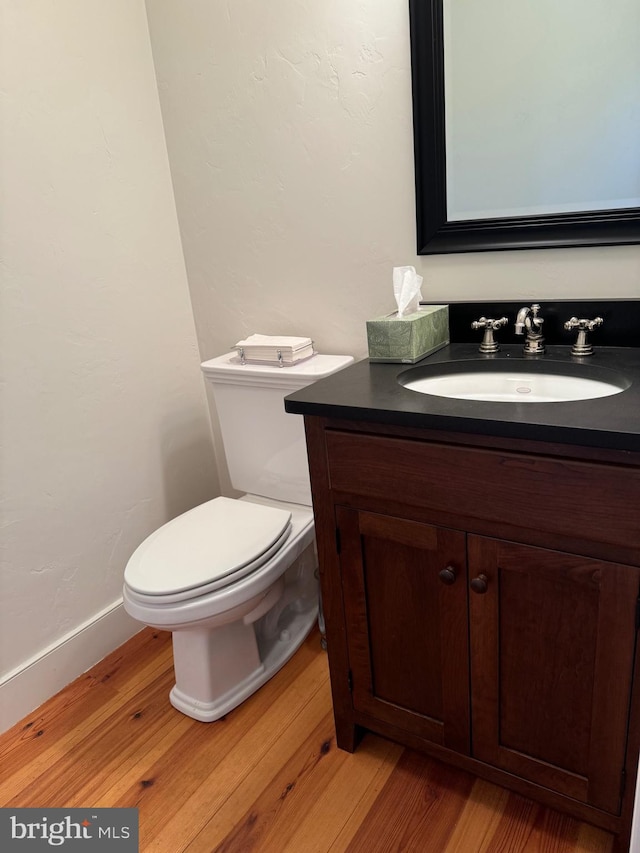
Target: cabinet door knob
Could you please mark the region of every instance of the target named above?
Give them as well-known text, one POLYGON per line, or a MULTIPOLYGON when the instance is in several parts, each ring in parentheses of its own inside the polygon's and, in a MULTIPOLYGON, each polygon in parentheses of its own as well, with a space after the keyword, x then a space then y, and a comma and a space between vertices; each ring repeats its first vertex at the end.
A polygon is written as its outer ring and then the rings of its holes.
POLYGON ((470 583, 471 588, 474 592, 478 594, 482 594, 486 593, 488 586, 488 579, 486 575, 482 574, 472 579, 470 583))
POLYGON ((439 577, 442 582, 447 585, 451 585, 455 582, 456 578, 456 572, 453 566, 450 565, 443 569, 439 573, 439 577))

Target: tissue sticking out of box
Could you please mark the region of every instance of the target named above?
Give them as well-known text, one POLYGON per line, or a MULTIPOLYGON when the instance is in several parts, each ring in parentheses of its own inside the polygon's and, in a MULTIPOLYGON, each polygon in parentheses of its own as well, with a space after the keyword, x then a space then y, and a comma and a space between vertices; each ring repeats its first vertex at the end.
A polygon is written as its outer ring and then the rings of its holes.
POLYGON ((254 334, 234 344, 234 347, 243 363, 250 362, 265 364, 278 364, 282 366, 292 365, 310 357, 315 354, 312 339, 307 337, 287 336, 274 336, 258 334, 254 334))
POLYGON ((393 267, 393 288, 394 296, 397 306, 397 317, 399 318, 418 311, 419 305, 422 300, 421 287, 423 280, 422 276, 417 275, 415 268, 411 266, 393 267))
POLYGON ((421 291, 422 277, 417 275, 414 267, 407 266, 393 268, 393 287, 397 310, 391 314, 366 321, 370 362, 385 362, 414 363, 449 344, 449 320, 448 305, 421 305, 422 296, 421 291))

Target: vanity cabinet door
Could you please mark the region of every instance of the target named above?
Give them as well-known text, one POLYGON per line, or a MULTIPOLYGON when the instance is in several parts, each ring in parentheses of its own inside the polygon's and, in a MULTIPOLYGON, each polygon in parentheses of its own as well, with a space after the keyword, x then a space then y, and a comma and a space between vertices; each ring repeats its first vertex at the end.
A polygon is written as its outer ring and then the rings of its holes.
POLYGON ((469 754, 468 607, 465 540, 463 533, 394 517, 337 507, 336 513, 340 545, 340 558, 352 683, 352 698, 354 710, 462 753, 469 754))
POLYGON ((638 569, 579 556, 469 535, 470 615, 473 757, 613 814, 620 812, 636 629, 636 613, 639 585, 638 569))

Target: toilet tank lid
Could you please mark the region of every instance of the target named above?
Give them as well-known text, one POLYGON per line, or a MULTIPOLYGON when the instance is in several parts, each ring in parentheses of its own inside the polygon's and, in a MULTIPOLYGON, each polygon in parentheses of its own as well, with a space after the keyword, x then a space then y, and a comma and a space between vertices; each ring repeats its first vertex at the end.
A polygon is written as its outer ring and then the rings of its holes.
POLYGON ((256 378, 260 383, 272 381, 281 386, 298 388, 330 375, 345 367, 354 361, 353 356, 318 354, 292 365, 286 366, 254 364, 242 364, 237 352, 233 351, 201 363, 201 370, 211 381, 240 383, 245 380, 254 385, 256 378))
POLYGON ((269 550, 288 528, 292 514, 284 509, 222 497, 218 497, 194 508, 173 519, 152 533, 136 550, 125 567, 124 581, 132 590, 149 595, 168 595, 196 588, 215 580, 238 572, 269 550))

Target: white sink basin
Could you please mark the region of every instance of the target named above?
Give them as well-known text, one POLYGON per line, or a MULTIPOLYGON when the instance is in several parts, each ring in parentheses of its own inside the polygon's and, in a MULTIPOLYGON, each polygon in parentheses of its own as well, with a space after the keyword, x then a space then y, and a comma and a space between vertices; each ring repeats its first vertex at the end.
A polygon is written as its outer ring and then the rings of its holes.
POLYGON ((618 378, 611 380, 549 372, 529 372, 517 369, 512 371, 482 370, 462 370, 437 374, 410 379, 405 373, 399 380, 406 388, 421 393, 450 398, 485 401, 506 402, 563 402, 598 398, 618 394, 627 388, 630 384, 618 378))

